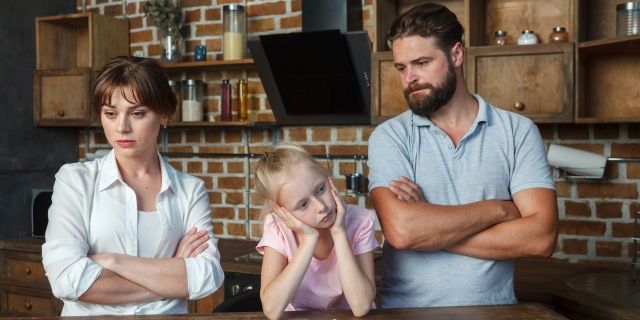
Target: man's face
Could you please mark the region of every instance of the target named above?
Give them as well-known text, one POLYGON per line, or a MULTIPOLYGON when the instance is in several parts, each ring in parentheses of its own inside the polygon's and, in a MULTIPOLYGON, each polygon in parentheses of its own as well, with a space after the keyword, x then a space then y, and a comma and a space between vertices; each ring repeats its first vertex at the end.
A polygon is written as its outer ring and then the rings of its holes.
POLYGON ((427 117, 448 103, 456 89, 457 78, 451 58, 435 46, 434 39, 417 36, 408 36, 394 40, 392 47, 395 67, 400 72, 402 85, 405 97, 411 109, 415 114, 427 117))

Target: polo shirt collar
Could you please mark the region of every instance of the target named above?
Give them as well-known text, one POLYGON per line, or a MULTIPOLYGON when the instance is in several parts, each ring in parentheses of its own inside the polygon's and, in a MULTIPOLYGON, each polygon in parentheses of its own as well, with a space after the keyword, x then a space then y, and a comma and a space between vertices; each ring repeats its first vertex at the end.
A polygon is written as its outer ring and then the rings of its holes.
MULTIPOLYGON (((478 113, 474 122, 474 127, 476 127, 482 123, 488 123, 488 106, 483 98, 476 94, 471 94, 473 98, 477 101, 479 106, 478 113)), ((425 126, 429 127, 435 124, 427 117, 417 115, 411 111, 412 120, 412 124, 419 127, 421 126, 425 126)))

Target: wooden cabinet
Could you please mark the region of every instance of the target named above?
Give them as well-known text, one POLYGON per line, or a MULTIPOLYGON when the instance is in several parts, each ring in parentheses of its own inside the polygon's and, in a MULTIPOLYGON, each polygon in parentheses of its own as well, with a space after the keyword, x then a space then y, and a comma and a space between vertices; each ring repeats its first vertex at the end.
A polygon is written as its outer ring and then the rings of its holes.
POLYGON ((90 124, 90 111, 89 100, 91 83, 95 75, 110 58, 121 55, 129 55, 129 32, 128 21, 108 16, 104 16, 93 13, 78 13, 36 18, 36 69, 34 73, 34 124, 38 126, 81 126, 90 124))
POLYGON ((637 73, 640 68, 640 36, 615 37, 615 6, 621 1, 607 0, 550 0, 546 1, 524 0, 454 0, 432 1, 408 0, 377 0, 374 4, 375 16, 374 54, 372 69, 373 83, 372 90, 373 122, 378 123, 408 109, 402 93, 397 71, 393 67, 393 62, 384 38, 393 19, 414 6, 426 2, 436 2, 447 6, 455 13, 465 28, 464 38, 466 51, 464 71, 470 91, 478 93, 495 106, 525 115, 537 122, 640 122, 640 87, 636 84, 637 73), (548 37, 554 26, 564 26, 569 34, 569 43, 549 43, 548 37), (533 29, 541 42, 536 45, 516 45, 518 37, 523 29, 533 29), (495 30, 507 30, 507 46, 492 46, 495 30))
POLYGON ((59 315, 62 309, 62 302, 53 296, 41 262, 41 250, 42 240, 33 238, 22 238, 20 239, 0 241, 0 314, 18 316, 44 316, 59 315))

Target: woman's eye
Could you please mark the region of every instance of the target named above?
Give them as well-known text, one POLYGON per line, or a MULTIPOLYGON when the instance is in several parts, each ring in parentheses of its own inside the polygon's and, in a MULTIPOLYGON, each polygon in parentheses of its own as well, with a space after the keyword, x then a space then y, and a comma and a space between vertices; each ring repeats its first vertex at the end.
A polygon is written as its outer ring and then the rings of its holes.
POLYGON ((144 117, 145 113, 141 111, 135 111, 137 112, 133 112, 132 115, 137 118, 141 118, 144 117))
POLYGON ((110 111, 105 111, 104 114, 107 118, 113 118, 115 117, 115 113, 110 111))

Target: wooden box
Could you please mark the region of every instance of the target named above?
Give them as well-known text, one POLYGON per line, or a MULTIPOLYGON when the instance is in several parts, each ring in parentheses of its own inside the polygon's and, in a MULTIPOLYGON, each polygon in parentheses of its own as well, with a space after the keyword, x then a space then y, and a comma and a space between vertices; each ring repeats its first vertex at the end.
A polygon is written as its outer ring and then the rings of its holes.
POLYGON ((62 126, 84 126, 90 124, 90 106, 89 95, 91 83, 94 72, 88 68, 80 69, 56 70, 42 71, 36 70, 33 77, 34 85, 34 124, 38 126, 45 126, 49 125, 62 126))
POLYGON ((36 18, 36 69, 40 70, 59 69, 82 68, 101 69, 105 62, 112 57, 129 54, 129 32, 128 21, 109 16, 104 16, 93 13, 79 13, 55 16, 41 17, 36 18))

